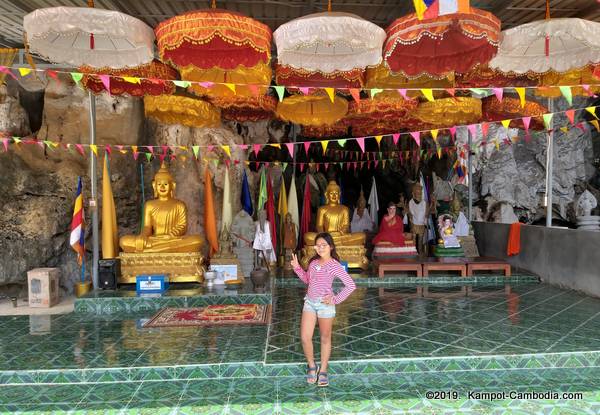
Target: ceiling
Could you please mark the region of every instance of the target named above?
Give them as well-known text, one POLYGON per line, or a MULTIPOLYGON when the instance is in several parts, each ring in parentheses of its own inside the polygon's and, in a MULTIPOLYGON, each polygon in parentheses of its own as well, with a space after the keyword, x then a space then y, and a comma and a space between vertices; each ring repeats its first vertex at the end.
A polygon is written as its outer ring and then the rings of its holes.
MULTIPOLYGON (((290 20, 308 14, 327 10, 327 0, 217 0, 217 7, 237 11, 266 23, 273 29, 290 20)), ((95 0, 95 7, 119 11, 141 19, 153 28, 158 22, 184 12, 210 7, 210 0, 95 0)), ((87 0, 0 0, 0 47, 23 47, 23 16, 38 8, 60 6, 87 7, 87 0)), ((411 0, 333 0, 332 10, 356 14, 385 28, 390 23, 396 18, 413 11, 411 0)), ((545 14, 545 0, 471 0, 471 6, 490 11, 501 19, 503 29, 536 20, 543 19, 545 14)), ((591 20, 600 21, 600 3, 596 0, 550 0, 552 17, 577 17, 591 20)))

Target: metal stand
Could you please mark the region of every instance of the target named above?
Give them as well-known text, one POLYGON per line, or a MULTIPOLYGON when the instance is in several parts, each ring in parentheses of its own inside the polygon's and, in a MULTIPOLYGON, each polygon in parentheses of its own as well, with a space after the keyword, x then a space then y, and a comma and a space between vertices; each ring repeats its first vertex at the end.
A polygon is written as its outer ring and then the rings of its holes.
POLYGON ((467 215, 469 223, 471 223, 473 218, 472 217, 473 192, 472 185, 472 148, 471 150, 472 142, 472 138, 470 132, 468 132, 468 156, 467 160, 468 168, 467 180, 468 184, 468 200, 467 215))
MULTIPOLYGON (((90 207, 92 218, 92 283, 94 289, 98 289, 99 285, 98 271, 99 251, 99 227, 98 208, 97 185, 97 161, 96 156, 90 147, 90 170, 91 192, 90 207)), ((95 97, 91 91, 88 91, 89 103, 90 107, 89 112, 90 145, 95 145, 96 141, 96 112, 95 97)))
MULTIPOLYGON (((547 139, 547 148, 546 171, 546 193, 545 197, 546 209, 546 227, 552 227, 552 219, 553 213, 552 209, 553 189, 553 154, 554 150, 553 135, 553 120, 551 120, 548 126, 547 139)), ((554 100, 551 98, 548 99, 548 107, 549 113, 553 113, 554 109, 554 100)))

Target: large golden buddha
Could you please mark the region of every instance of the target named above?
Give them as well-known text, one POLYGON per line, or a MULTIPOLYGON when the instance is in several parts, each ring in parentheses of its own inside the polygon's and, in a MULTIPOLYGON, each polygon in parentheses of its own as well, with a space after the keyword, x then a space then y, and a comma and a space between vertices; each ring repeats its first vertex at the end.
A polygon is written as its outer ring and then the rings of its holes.
POLYGON ((330 181, 325 191, 326 205, 319 207, 316 220, 316 232, 304 233, 304 241, 306 245, 314 246, 316 235, 321 232, 327 232, 331 234, 335 242, 336 246, 351 245, 365 245, 366 236, 363 232, 350 233, 350 215, 349 208, 340 204, 340 189, 335 181, 330 181))
POLYGON ((202 238, 198 235, 185 235, 187 230, 187 208, 184 202, 174 198, 176 183, 164 163, 156 174, 152 183, 155 199, 146 202, 143 213, 144 219, 144 227, 139 235, 125 235, 120 240, 120 246, 125 253, 178 253, 199 252, 203 244, 202 238))
POLYGON ((314 253, 314 248, 316 235, 321 232, 327 232, 331 234, 334 240, 336 246, 336 250, 341 259, 347 262, 350 268, 361 268, 365 269, 368 265, 368 261, 365 255, 365 244, 366 236, 363 232, 350 233, 350 215, 349 208, 340 204, 340 189, 335 181, 330 181, 325 191, 326 201, 326 205, 319 207, 316 220, 316 232, 309 232, 304 234, 303 238, 305 246, 302 252, 302 259, 303 265, 307 265, 308 260, 314 253))
POLYGON ((168 276, 170 282, 202 282, 204 270, 202 255, 200 251, 203 245, 203 238, 198 235, 186 235, 187 227, 187 209, 185 203, 174 197, 176 183, 164 163, 156 174, 152 183, 155 199, 146 202, 143 213, 144 221, 144 227, 139 235, 125 235, 120 240, 120 245, 123 251, 119 256, 121 263, 121 272, 120 283, 136 283, 137 276, 142 275, 164 274, 168 276))

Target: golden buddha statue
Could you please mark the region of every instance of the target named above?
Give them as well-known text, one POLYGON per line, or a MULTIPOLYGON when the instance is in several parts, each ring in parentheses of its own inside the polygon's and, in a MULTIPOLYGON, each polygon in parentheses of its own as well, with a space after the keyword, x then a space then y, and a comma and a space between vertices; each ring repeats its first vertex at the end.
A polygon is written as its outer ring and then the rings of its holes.
POLYGON ((120 246, 125 253, 180 253, 199 252, 203 244, 202 238, 198 235, 185 235, 187 228, 187 208, 184 202, 173 197, 176 185, 173 177, 163 163, 153 180, 152 184, 155 199, 146 202, 144 209, 144 227, 139 235, 127 235, 120 238, 120 246))
POLYGON ((332 180, 328 185, 325 192, 326 201, 326 205, 319 207, 316 220, 316 232, 309 232, 304 235, 304 241, 305 245, 311 246, 315 245, 315 239, 317 234, 323 232, 327 232, 331 234, 337 247, 338 246, 361 245, 365 245, 366 235, 362 232, 350 233, 350 217, 349 208, 340 204, 340 189, 336 182, 332 180))

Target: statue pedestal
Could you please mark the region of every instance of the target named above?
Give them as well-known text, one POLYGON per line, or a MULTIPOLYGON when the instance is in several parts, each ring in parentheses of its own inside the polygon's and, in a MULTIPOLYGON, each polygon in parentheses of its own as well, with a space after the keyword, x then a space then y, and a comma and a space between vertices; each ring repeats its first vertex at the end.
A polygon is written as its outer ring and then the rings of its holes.
POLYGON ((136 281, 136 276, 146 274, 168 274, 169 278, 169 283, 188 282, 203 283, 203 274, 205 270, 202 264, 202 255, 198 252, 193 253, 121 253, 119 256, 121 263, 121 276, 118 283, 127 284, 134 284, 136 281))
POLYGON ((462 247, 457 247, 447 248, 442 245, 436 245, 434 248, 434 252, 433 252, 435 257, 464 257, 465 255, 464 251, 462 247))
MULTIPOLYGON (((366 248, 363 246, 336 246, 336 251, 339 256, 341 261, 346 261, 348 264, 348 268, 359 268, 366 270, 369 264, 369 262, 366 256, 366 248)), ((314 246, 306 246, 301 250, 302 254, 301 263, 304 268, 308 267, 308 262, 315 253, 314 246)))
POLYGON ((467 236, 459 236, 458 238, 462 247, 464 251, 464 255, 467 257, 479 257, 479 253, 475 238, 472 234, 467 236))
POLYGON ((580 216, 576 218, 577 222, 577 228, 581 230, 600 231, 600 216, 589 215, 587 216, 580 216))

